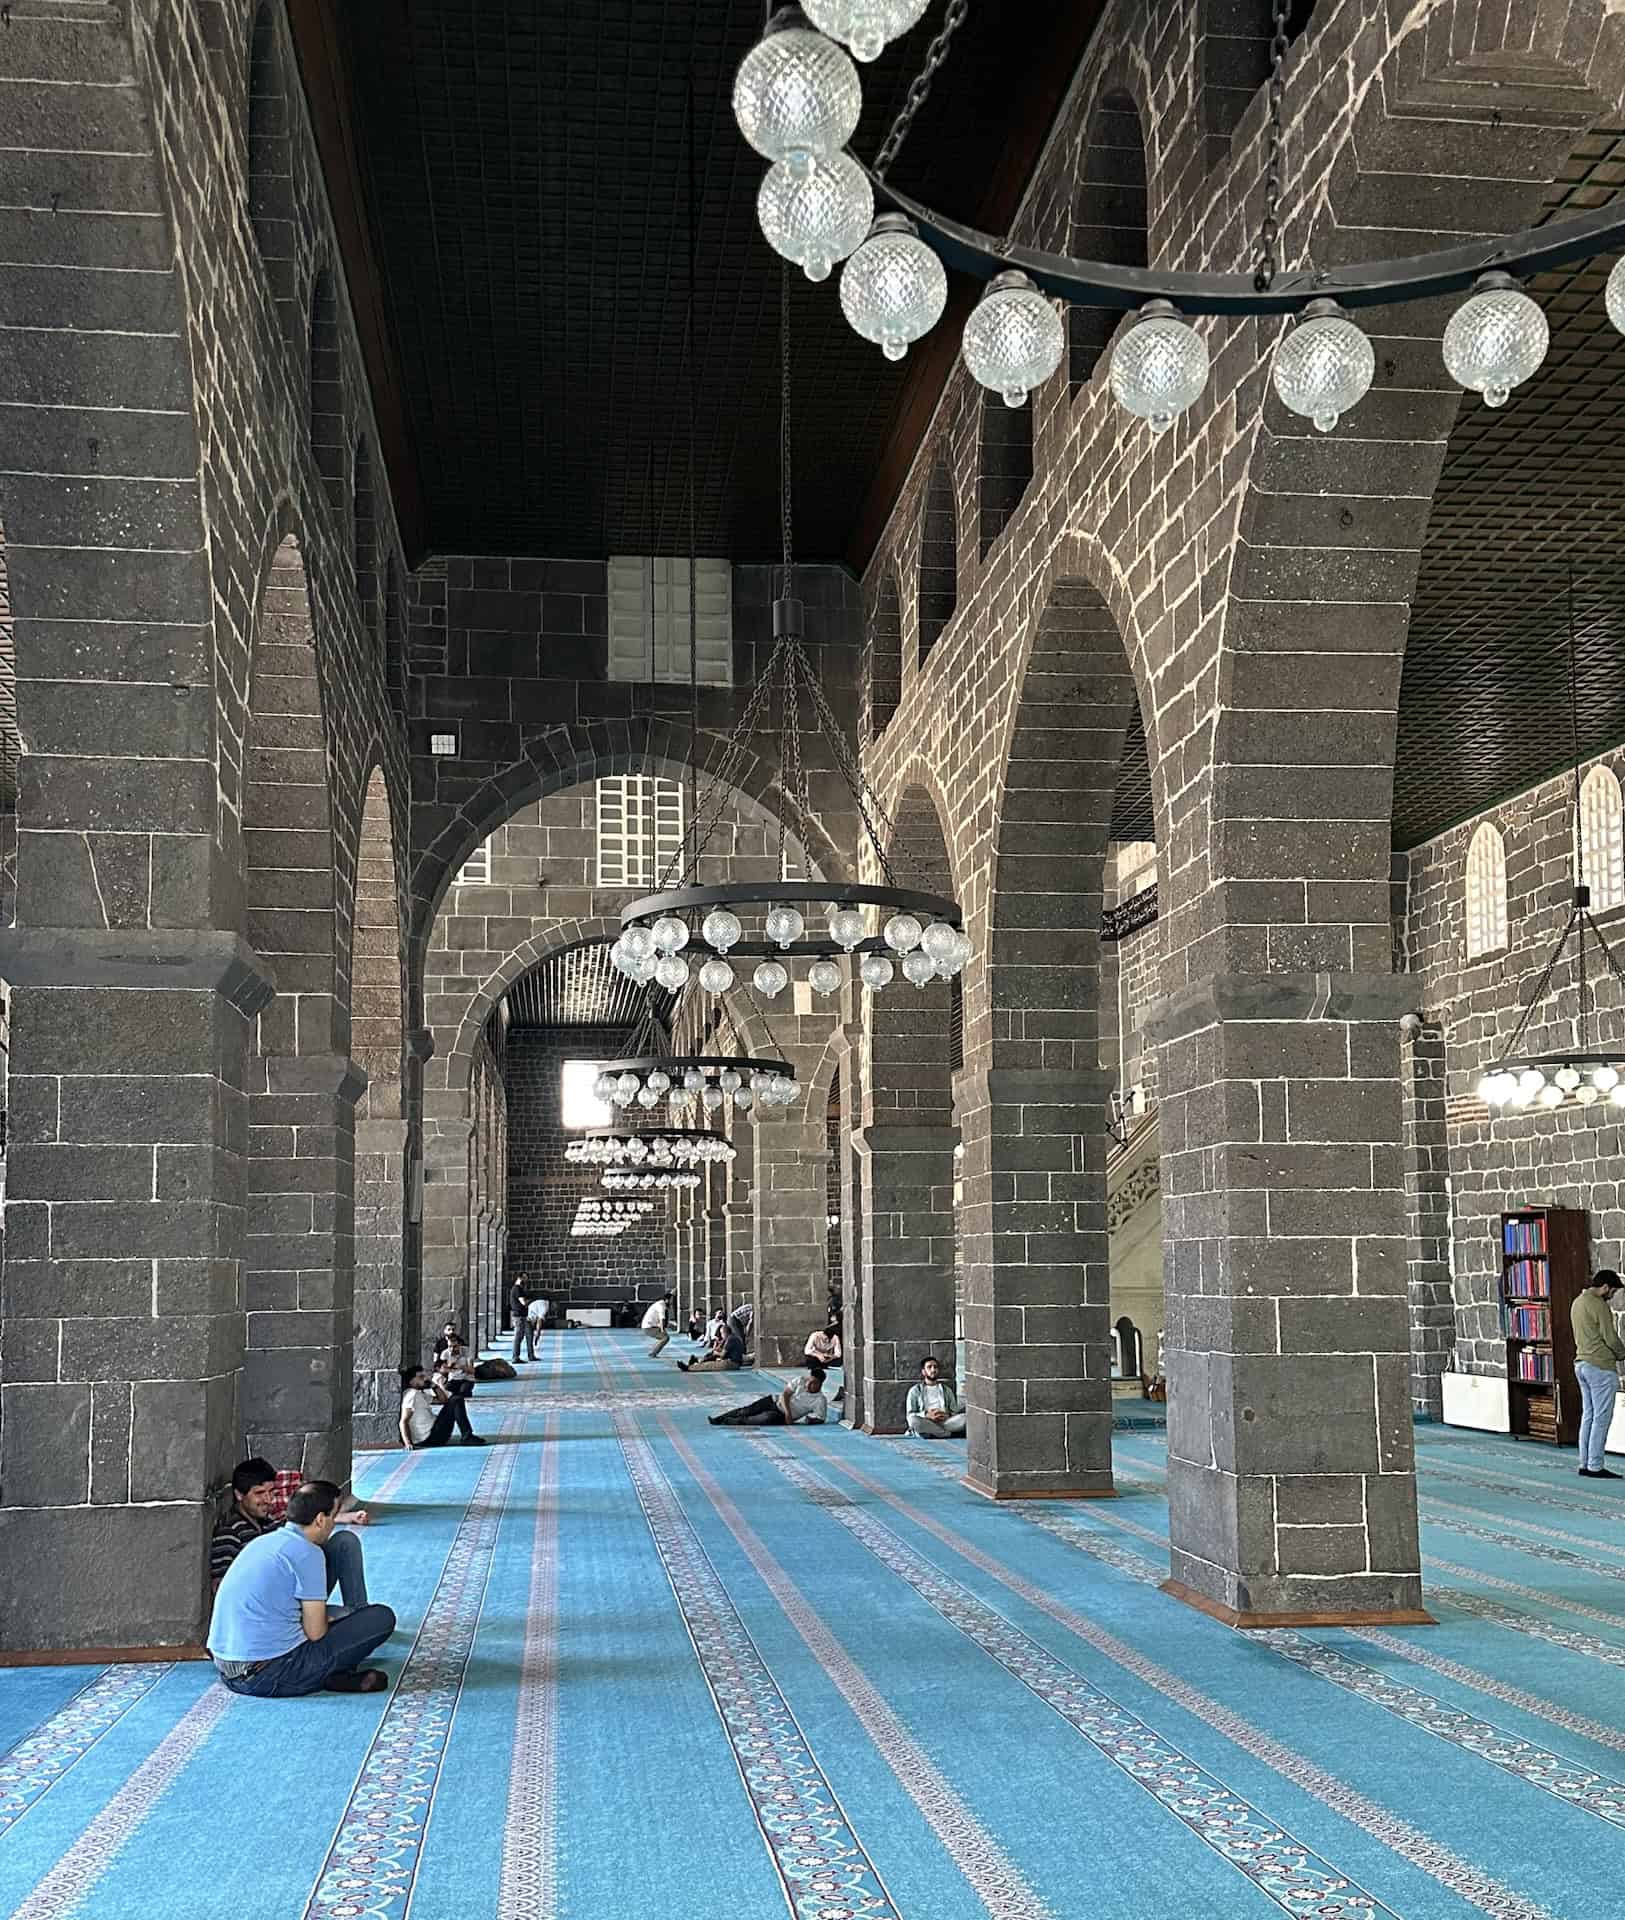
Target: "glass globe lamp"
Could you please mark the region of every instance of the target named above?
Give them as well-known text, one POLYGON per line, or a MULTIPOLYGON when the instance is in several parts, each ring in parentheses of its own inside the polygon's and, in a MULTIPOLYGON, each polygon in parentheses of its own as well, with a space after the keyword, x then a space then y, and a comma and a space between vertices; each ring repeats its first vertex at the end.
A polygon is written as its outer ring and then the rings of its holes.
POLYGON ((1625 1081, 1622 1081, 1609 1090, 1607 1097, 1609 1104, 1616 1109, 1625 1108, 1625 1081))
POLYGON ((764 960, 755 967, 752 977, 752 984, 756 991, 770 999, 776 997, 788 983, 789 976, 785 966, 774 960, 764 960))
POLYGON ((640 958, 628 958, 623 970, 632 980, 641 983, 646 983, 654 979, 657 962, 653 952, 640 958))
POLYGON ((1618 1069, 1611 1065, 1603 1065, 1596 1068, 1591 1077, 1592 1084, 1601 1093, 1609 1093, 1620 1084, 1620 1075, 1618 1069))
POLYGON ((742 1076, 734 1069, 730 1068, 724 1070, 719 1076, 718 1083, 725 1093, 734 1093, 743 1083, 742 1076))
POLYGON ((1455 312, 1445 327, 1442 348, 1446 370, 1462 387, 1480 394, 1487 406, 1505 406, 1513 388, 1530 378, 1544 362, 1549 344, 1549 327, 1542 309, 1505 273, 1483 275, 1472 295, 1455 312))
POLYGON ((1583 1107, 1588 1107, 1596 1102, 1600 1097, 1598 1089, 1589 1082, 1583 1082, 1573 1090, 1576 1102, 1583 1107))
POLYGON ((598 1075, 593 1085, 594 1098, 600 1102, 609 1102, 617 1086, 616 1078, 606 1072, 598 1075))
POLYGON ((660 1097, 659 1093, 646 1084, 637 1095, 637 1104, 644 1109, 651 1109, 658 1104, 660 1097))
POLYGON ((1609 320, 1618 331, 1625 334, 1625 257, 1621 257, 1611 269, 1605 287, 1605 307, 1609 320))
POLYGON ((689 1092, 698 1092, 703 1088, 705 1081, 703 1072, 697 1068, 690 1067, 684 1071, 682 1084, 684 1089, 689 1092))
POLYGON ((701 989, 712 995, 722 995, 734 985, 735 975, 732 966, 725 959, 711 958, 701 967, 698 978, 701 989))
POLYGON ((1029 391, 1047 381, 1059 368, 1065 349, 1065 333, 1057 308, 1023 273, 1011 271, 995 276, 965 325, 961 346, 967 368, 981 386, 1000 393, 1008 407, 1018 407, 1026 401, 1029 391))
POLYGON ((931 958, 939 971, 946 971, 957 955, 958 941, 956 930, 946 922, 933 922, 924 928, 921 939, 921 947, 931 958))
POLYGON ((702 1098, 705 1108, 710 1112, 716 1112, 722 1107, 725 1097, 721 1088, 714 1084, 708 1084, 703 1091, 702 1098))
POLYGON ((894 964, 888 956, 880 953, 870 953, 865 955, 860 963, 859 975, 863 985, 872 991, 879 992, 890 984, 895 974, 894 964))
POLYGON ((1315 300, 1305 310, 1302 319, 1285 334, 1276 350, 1271 377, 1278 397, 1292 413, 1310 420, 1322 432, 1331 432, 1340 417, 1367 395, 1375 374, 1375 355, 1371 342, 1359 328, 1343 316, 1333 300, 1315 300))
POLYGON ((810 967, 808 975, 809 983, 817 994, 827 996, 838 991, 842 983, 842 971, 838 963, 830 959, 819 959, 810 967))
POLYGON ((1553 1083, 1565 1093, 1572 1091, 1580 1085, 1581 1076, 1577 1069, 1571 1066, 1558 1067, 1552 1077, 1553 1083))
POLYGON ((751 1074, 749 1084, 752 1091, 758 1095, 765 1094, 772 1083, 773 1076, 762 1070, 757 1070, 751 1074))
POLYGON ((803 177, 796 177, 785 163, 775 164, 764 177, 758 196, 758 219, 765 238, 777 254, 802 267, 808 278, 816 282, 827 278, 834 265, 857 249, 867 235, 874 216, 872 188, 865 173, 844 151, 818 163, 803 177))
POLYGON ((861 83, 850 57, 835 41, 809 28, 800 9, 786 8, 774 14, 762 39, 747 53, 736 73, 731 101, 737 125, 748 144, 770 162, 784 165, 797 179, 805 179, 819 162, 835 156, 853 136, 862 108, 861 83))
POLYGON ((636 924, 625 929, 620 937, 622 948, 627 957, 638 962, 652 957, 655 951, 655 940, 652 932, 648 927, 636 924))
POLYGON ((702 924, 702 938, 717 953, 724 954, 739 941, 742 931, 741 923, 737 915, 725 908, 716 908, 707 914, 702 924))
POLYGON ((883 929, 883 936, 888 947, 898 954, 905 954, 918 946, 922 936, 921 922, 911 914, 904 912, 892 916, 883 929))
POLYGON ((733 1106, 738 1112, 749 1112, 753 1106, 755 1097, 749 1087, 742 1086, 733 1092, 731 1097, 733 1106))
POLYGON ((689 963, 678 955, 668 953, 660 957, 655 963, 654 978, 661 987, 673 993, 680 992, 687 984, 689 977, 689 963))
POLYGON ((892 213, 879 215, 862 245, 849 257, 842 271, 839 292, 843 313, 858 336, 880 346, 887 360, 900 361, 910 345, 932 329, 942 316, 947 300, 947 279, 942 263, 904 215, 892 213))
POLYGON ((847 45, 856 59, 866 63, 875 60, 887 44, 909 30, 924 13, 928 0, 807 0, 805 14, 820 31, 847 45))
POLYGON ((655 948, 660 953, 669 955, 678 953, 687 946, 690 938, 690 931, 686 922, 677 916, 667 915, 657 920, 651 930, 655 948))
POLYGON ((1536 1097, 1544 1087, 1546 1082, 1544 1073, 1539 1068, 1530 1067, 1523 1070, 1518 1077, 1519 1089, 1530 1099, 1536 1097))
POLYGON ((771 908, 765 917, 764 926, 767 938, 782 948, 787 948, 800 938, 804 929, 804 918, 795 907, 781 905, 771 908))
POLYGON ((1127 411, 1147 421, 1154 433, 1166 432, 1178 415, 1196 401, 1205 389, 1209 370, 1208 347, 1196 329, 1180 318, 1170 302, 1148 301, 1135 324, 1118 339, 1111 358, 1110 383, 1115 398, 1127 411))
POLYGON ((864 940, 867 931, 865 917, 861 911, 852 907, 837 906, 831 908, 827 922, 828 932, 832 941, 849 954, 864 940))
POLYGON ((640 1082, 637 1076, 630 1072, 625 1072, 618 1077, 617 1084, 618 1091, 624 1101, 629 1101, 635 1098, 640 1086, 640 1082))
POLYGON ((915 948, 903 957, 903 970, 905 978, 922 989, 937 977, 935 962, 922 948, 915 948))
POLYGON ((670 1077, 662 1070, 658 1068, 649 1073, 646 1082, 646 1086, 654 1091, 657 1096, 665 1094, 669 1090, 671 1083, 670 1077))
POLYGON ((1565 1096, 1563 1090, 1554 1084, 1548 1084, 1541 1089, 1538 1099, 1540 1105, 1549 1109, 1556 1108, 1562 1104, 1565 1096))

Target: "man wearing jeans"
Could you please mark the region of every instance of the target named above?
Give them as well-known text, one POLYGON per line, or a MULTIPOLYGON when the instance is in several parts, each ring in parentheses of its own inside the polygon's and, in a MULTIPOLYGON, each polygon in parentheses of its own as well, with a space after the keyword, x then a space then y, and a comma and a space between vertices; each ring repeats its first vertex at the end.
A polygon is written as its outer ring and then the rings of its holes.
MULTIPOLYGON (((282 1482, 291 1476, 279 1475, 265 1459, 254 1457, 239 1464, 232 1474, 233 1502, 231 1510, 216 1528, 210 1543, 209 1569, 212 1586, 217 1589, 241 1551, 253 1540, 282 1526, 290 1497, 303 1481, 293 1475, 293 1488, 283 1493, 282 1482)), ((349 1507, 341 1499, 338 1523, 322 1547, 329 1578, 328 1591, 337 1585, 345 1611, 352 1612, 368 1604, 361 1541, 350 1528, 367 1523, 366 1511, 349 1507)))
POLYGON ((1577 1296, 1570 1311, 1576 1351, 1576 1371, 1582 1402, 1579 1444, 1581 1477, 1621 1478, 1604 1464, 1606 1444, 1619 1384, 1619 1366, 1625 1362, 1625 1341, 1621 1340, 1611 1301, 1622 1285, 1618 1272, 1601 1269, 1577 1296))
POLYGON ((393 1632, 397 1619, 387 1606, 369 1605, 334 1621, 327 1610, 328 1572, 323 1550, 331 1535, 340 1502, 340 1489, 329 1481, 311 1481, 289 1499, 286 1525, 249 1541, 236 1556, 219 1585, 207 1646, 223 1683, 233 1692, 259 1697, 293 1697, 318 1691, 377 1692, 388 1686, 386 1674, 361 1665, 393 1632))

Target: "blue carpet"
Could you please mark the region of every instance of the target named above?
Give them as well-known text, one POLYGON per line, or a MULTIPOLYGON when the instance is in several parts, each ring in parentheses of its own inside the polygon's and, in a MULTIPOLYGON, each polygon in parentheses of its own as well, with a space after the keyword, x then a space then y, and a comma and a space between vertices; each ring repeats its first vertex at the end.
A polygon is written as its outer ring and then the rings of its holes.
POLYGON ((376 1519, 363 1536, 371 1592, 397 1608, 390 1695, 271 1703, 233 1698, 199 1665, 0 1672, 0 1912, 34 1920, 231 1917, 235 1920, 597 1920, 649 1911, 741 1920, 1047 1920, 1292 1915, 1317 1920, 1589 1920, 1625 1907, 1625 1484, 1579 1482, 1571 1455, 1431 1426, 1417 1429, 1431 1628, 1233 1634, 1157 1591, 1166 1570, 1165 1437, 1155 1416, 1119 1423, 1117 1501, 996 1507, 961 1488, 962 1447, 823 1431, 713 1431, 704 1414, 774 1384, 766 1375, 683 1377, 633 1334, 560 1334, 518 1384, 480 1390, 474 1411, 491 1447, 365 1458, 357 1482, 376 1519))

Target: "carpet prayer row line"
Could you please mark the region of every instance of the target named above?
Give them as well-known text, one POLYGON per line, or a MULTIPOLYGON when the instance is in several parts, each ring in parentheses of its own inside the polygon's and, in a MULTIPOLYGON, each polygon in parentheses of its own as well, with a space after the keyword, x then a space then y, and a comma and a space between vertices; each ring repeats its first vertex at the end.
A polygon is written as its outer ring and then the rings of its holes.
POLYGON ((683 1376, 631 1334, 561 1334, 516 1384, 480 1389, 474 1411, 492 1446, 363 1457, 356 1488, 376 1517, 363 1536, 370 1588, 401 1620, 381 1657, 395 1683, 387 1695, 260 1701, 227 1694, 204 1663, 0 1672, 0 1912, 34 1920, 150 1915, 343 1920, 583 1920, 648 1909, 738 1920, 939 1920, 1291 1915, 1317 1920, 1587 1920, 1625 1907, 1625 1488, 1578 1481, 1570 1455, 1436 1429, 1417 1431, 1430 1628, 1233 1633, 1157 1591, 1167 1567, 1164 1441, 1144 1428, 1114 1434, 1118 1500, 995 1507, 959 1486, 964 1447, 813 1429, 710 1429, 705 1414, 774 1383, 765 1376, 683 1376))

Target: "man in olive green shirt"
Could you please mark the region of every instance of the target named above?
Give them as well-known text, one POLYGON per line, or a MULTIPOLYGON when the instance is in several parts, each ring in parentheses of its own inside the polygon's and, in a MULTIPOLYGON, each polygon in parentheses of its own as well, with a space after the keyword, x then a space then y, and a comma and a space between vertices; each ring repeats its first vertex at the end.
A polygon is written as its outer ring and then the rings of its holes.
POLYGON ((1618 1272, 1601 1269, 1575 1299, 1570 1312, 1576 1351, 1576 1372, 1582 1403, 1579 1443, 1581 1477, 1622 1478, 1604 1465, 1605 1449, 1619 1383, 1619 1368, 1625 1361, 1625 1342, 1621 1338, 1611 1302, 1622 1285, 1618 1272))

